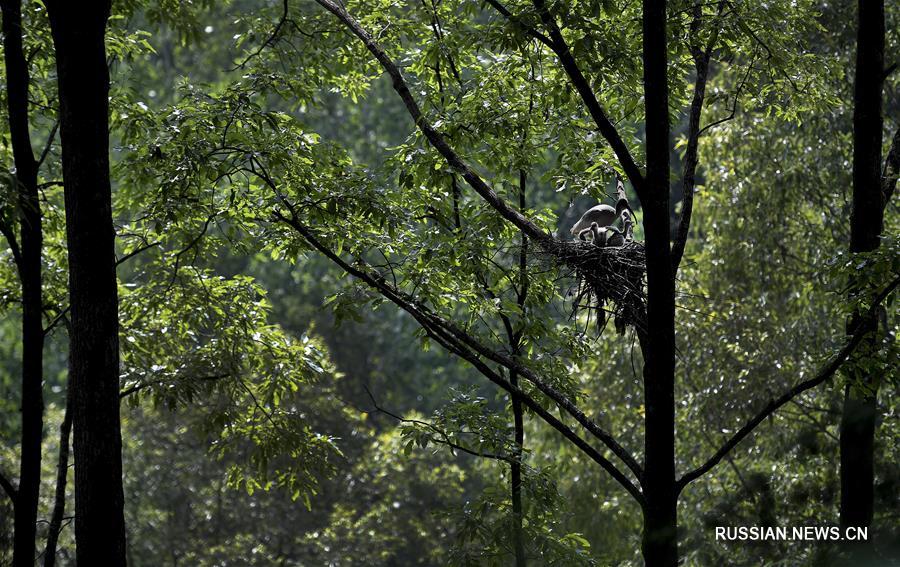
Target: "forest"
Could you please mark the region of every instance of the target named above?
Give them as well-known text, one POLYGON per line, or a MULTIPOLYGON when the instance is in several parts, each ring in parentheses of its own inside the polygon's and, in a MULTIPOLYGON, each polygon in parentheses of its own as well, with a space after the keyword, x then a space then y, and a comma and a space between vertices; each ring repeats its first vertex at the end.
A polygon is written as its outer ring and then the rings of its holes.
POLYGON ((900 313, 897 299, 900 282, 900 2, 869 0, 0 0, 0 490, 0 566, 336 566, 900 566, 900 313))

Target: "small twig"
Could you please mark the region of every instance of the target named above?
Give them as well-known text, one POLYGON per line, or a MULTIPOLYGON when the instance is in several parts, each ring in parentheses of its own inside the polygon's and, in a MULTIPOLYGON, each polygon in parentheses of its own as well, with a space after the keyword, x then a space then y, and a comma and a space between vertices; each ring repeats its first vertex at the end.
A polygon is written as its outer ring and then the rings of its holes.
POLYGON ((270 35, 267 38, 254 52, 250 54, 240 63, 231 69, 231 71, 244 68, 249 62, 251 60, 260 55, 265 48, 272 45, 283 27, 288 20, 289 8, 288 0, 283 0, 282 5, 282 13, 277 24, 270 35))
POLYGON ((429 437, 431 440, 437 443, 445 445, 451 448, 476 457, 485 458, 506 462, 511 464, 517 461, 514 458, 499 454, 481 452, 473 450, 452 441, 447 433, 434 425, 427 422, 415 419, 405 418, 394 413, 379 406, 375 398, 367 386, 363 386, 372 403, 375 410, 388 416, 402 423, 406 423, 420 426, 435 432, 440 438, 429 437))
POLYGON ((49 135, 46 143, 38 160, 37 160, 35 169, 37 170, 41 167, 44 162, 50 151, 57 132, 60 124, 59 120, 57 119, 54 124, 49 135))

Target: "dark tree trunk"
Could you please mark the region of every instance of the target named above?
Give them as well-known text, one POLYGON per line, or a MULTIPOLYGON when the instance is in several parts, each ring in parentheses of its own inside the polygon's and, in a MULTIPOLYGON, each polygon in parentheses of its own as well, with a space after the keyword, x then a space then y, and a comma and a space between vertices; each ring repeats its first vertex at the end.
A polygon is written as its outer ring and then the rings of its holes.
POLYGON ((651 567, 674 567, 677 563, 677 523, 674 451, 674 284, 670 245, 669 190, 669 137, 666 28, 666 0, 643 0, 643 49, 647 171, 642 192, 646 241, 648 292, 648 321, 646 337, 641 341, 644 356, 645 424, 645 462, 643 484, 645 496, 642 550, 646 564, 651 567))
POLYGON ((78 565, 115 566, 126 564, 119 406, 119 363, 116 279, 109 168, 108 105, 109 79, 104 42, 105 29, 110 10, 110 1, 85 2, 47 1, 57 61, 69 267, 69 285, 72 331, 70 337, 70 378, 73 389, 73 439, 75 470, 75 534, 78 565))
POLYGON ((70 380, 67 385, 66 407, 63 421, 60 426, 59 449, 57 467, 57 478, 53 511, 48 529, 48 535, 44 553, 43 567, 55 567, 58 538, 62 529, 62 524, 65 511, 67 479, 72 418, 72 384, 70 380))
MULTIPOLYGON (((521 477, 522 471, 521 460, 524 454, 524 409, 521 400, 515 396, 511 396, 511 402, 514 420, 514 438, 517 455, 516 459, 511 466, 511 498, 513 513, 513 539, 516 567, 526 567, 527 563, 525 548, 523 525, 524 515, 521 485, 521 477)), ((517 302, 524 315, 525 303, 527 298, 529 282, 527 269, 528 257, 528 237, 522 232, 521 237, 521 245, 519 259, 519 288, 517 292, 517 302)), ((523 213, 526 209, 526 170, 519 170, 519 210, 523 213)), ((507 318, 506 322, 509 343, 514 354, 518 355, 520 347, 520 336, 512 330, 512 326, 507 318)), ((510 371, 510 381, 512 385, 518 387, 518 373, 510 371)))
MULTIPOLYGON (((521 401, 513 396, 512 405, 514 417, 514 430, 517 459, 511 466, 511 498, 513 514, 513 539, 516 562, 516 567, 525 567, 527 562, 526 558, 523 533, 523 511, 521 487, 521 464, 519 460, 523 455, 524 436, 523 409, 521 401)), ((511 371, 510 376, 511 383, 518 388, 518 375, 511 371)))
POLYGON ((0 4, 2 8, 8 111, 19 198, 21 248, 17 264, 22 290, 23 313, 22 318, 23 361, 21 414, 22 420, 21 455, 18 493, 16 498, 14 520, 14 566, 32 566, 35 558, 35 538, 41 467, 41 447, 43 424, 42 365, 43 344, 41 263, 42 243, 42 228, 37 186, 37 164, 32 150, 29 129, 28 89, 30 80, 27 63, 23 52, 21 6, 20 0, 3 0, 0 4))
MULTIPOLYGON (((851 218, 850 252, 866 252, 878 248, 883 224, 883 204, 881 174, 882 136, 882 95, 884 75, 884 0, 859 0, 853 124, 853 204, 851 218)), ((841 469, 841 501, 840 522, 842 526, 870 526, 873 515, 873 450, 875 429, 878 376, 855 370, 851 363, 851 384, 846 391, 840 431, 841 469)), ((853 357, 865 356, 877 348, 877 317, 855 313, 847 329, 851 333, 861 325, 870 328, 871 334, 853 357)))

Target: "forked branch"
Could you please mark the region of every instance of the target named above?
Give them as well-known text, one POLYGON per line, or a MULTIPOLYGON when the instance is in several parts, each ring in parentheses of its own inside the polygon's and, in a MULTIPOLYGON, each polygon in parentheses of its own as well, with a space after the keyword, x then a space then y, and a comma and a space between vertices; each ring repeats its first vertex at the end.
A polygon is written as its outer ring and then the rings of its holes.
MULTIPOLYGON (((672 248, 672 271, 676 274, 682 259, 690 228, 698 158, 699 140, 701 132, 700 125, 711 56, 718 38, 719 29, 718 25, 725 3, 720 1, 715 26, 705 47, 692 43, 691 50, 695 66, 696 76, 693 96, 689 112, 689 120, 682 178, 682 210, 676 235, 672 248)), ((694 8, 694 13, 691 25, 691 41, 699 35, 702 16, 702 5, 698 2, 694 8)))

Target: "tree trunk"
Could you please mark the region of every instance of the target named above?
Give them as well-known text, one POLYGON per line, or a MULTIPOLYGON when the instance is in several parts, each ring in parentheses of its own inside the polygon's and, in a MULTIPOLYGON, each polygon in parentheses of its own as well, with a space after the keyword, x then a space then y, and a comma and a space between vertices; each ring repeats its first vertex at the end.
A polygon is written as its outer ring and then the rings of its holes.
MULTIPOLYGON (((517 457, 511 466, 511 498, 513 514, 513 539, 516 567, 526 567, 527 563, 524 538, 523 525, 524 515, 521 488, 521 460, 524 454, 524 410, 521 400, 514 396, 510 396, 514 419, 514 438, 517 457)), ((528 259, 528 238, 524 231, 521 235, 521 245, 519 257, 519 288, 517 292, 517 303, 524 315, 529 283, 527 267, 528 259)), ((526 185, 527 175, 524 169, 519 171, 519 210, 523 213, 526 209, 526 185)), ((508 319, 506 319, 508 339, 512 352, 518 356, 520 347, 520 336, 514 331, 508 319)), ((518 373, 510 371, 510 382, 513 386, 518 387, 518 373)))
POLYGON ((73 389, 73 438, 75 470, 75 534, 78 565, 115 566, 126 564, 119 406, 119 362, 116 277, 109 168, 108 103, 109 79, 104 42, 105 29, 110 10, 110 1, 85 3, 54 0, 47 2, 57 61, 69 267, 69 285, 72 331, 70 337, 70 378, 73 389))
MULTIPOLYGON (((881 190, 882 110, 882 95, 884 75, 884 0, 859 0, 853 124, 853 198, 850 249, 851 253, 871 251, 879 247, 883 223, 883 199, 881 190)), ((850 382, 846 391, 840 431, 841 469, 841 501, 840 526, 870 526, 873 515, 873 451, 876 416, 876 404, 879 376, 856 370, 852 360, 850 382)), ((877 347, 877 316, 866 317, 857 312, 852 317, 847 330, 851 333, 861 325, 869 328, 871 332, 853 358, 872 355, 877 347)))
MULTIPOLYGON (((523 512, 521 488, 521 464, 519 460, 523 455, 524 436, 523 409, 521 401, 512 396, 512 406, 514 417, 514 430, 517 459, 511 466, 511 496, 513 516, 513 538, 516 567, 526 567, 527 563, 524 544, 523 529, 523 512)), ((510 381, 514 386, 518 386, 518 378, 516 372, 510 372, 510 381)))
POLYGON ((19 200, 21 248, 17 264, 22 290, 22 338, 23 344, 21 413, 22 417, 21 455, 18 493, 14 510, 14 553, 13 564, 17 566, 32 566, 35 558, 35 539, 41 468, 41 446, 43 427, 42 363, 43 342, 42 311, 42 228, 37 186, 37 164, 32 150, 29 129, 28 91, 30 80, 27 63, 23 53, 21 7, 21 0, 3 0, 0 5, 2 9, 8 109, 10 130, 19 200))
POLYGON ((642 550, 646 564, 651 567, 674 567, 678 561, 676 493, 674 462, 674 283, 670 245, 669 192, 669 136, 666 29, 666 0, 643 0, 643 49, 647 171, 643 189, 644 221, 648 287, 648 315, 647 334, 641 342, 644 357, 645 427, 645 460, 643 484, 646 501, 643 511, 644 519, 642 550))
POLYGON ((63 420, 60 426, 59 448, 57 468, 57 480, 55 494, 54 506, 48 529, 48 535, 44 553, 43 567, 55 567, 58 538, 61 531, 66 502, 66 492, 69 458, 69 452, 72 418, 72 383, 68 381, 67 386, 66 406, 63 420))

